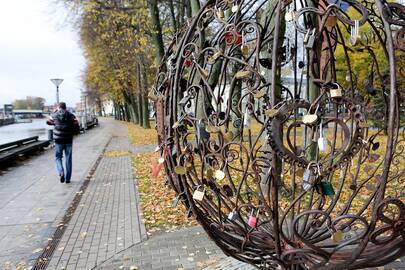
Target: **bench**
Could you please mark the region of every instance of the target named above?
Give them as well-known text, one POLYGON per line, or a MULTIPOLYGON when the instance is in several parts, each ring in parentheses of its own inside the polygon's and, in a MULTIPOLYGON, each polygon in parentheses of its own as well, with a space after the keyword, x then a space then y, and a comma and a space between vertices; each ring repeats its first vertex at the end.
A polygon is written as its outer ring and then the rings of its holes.
POLYGON ((33 136, 35 137, 31 137, 0 145, 0 164, 1 164, 17 157, 21 155, 27 154, 32 152, 35 151, 43 149, 45 147, 49 146, 50 142, 49 140, 39 140, 38 136, 33 136))

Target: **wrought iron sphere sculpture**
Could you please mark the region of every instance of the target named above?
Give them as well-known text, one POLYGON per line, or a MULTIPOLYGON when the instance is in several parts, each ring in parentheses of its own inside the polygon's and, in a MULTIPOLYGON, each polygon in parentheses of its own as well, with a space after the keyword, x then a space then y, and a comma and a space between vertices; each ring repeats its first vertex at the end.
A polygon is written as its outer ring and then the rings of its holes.
POLYGON ((403 255, 405 251, 405 221, 404 188, 405 136, 401 124, 404 120, 404 58, 405 6, 384 1, 344 1, 210 0, 199 13, 174 39, 159 70, 151 97, 155 102, 161 155, 160 162, 164 163, 168 182, 182 201, 224 253, 263 269, 354 269, 383 265, 403 255))

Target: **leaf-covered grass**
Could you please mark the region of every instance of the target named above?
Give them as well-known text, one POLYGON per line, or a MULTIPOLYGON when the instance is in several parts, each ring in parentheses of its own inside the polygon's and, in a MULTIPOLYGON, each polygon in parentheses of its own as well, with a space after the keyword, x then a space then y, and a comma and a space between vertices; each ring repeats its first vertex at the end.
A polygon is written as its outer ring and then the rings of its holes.
MULTIPOLYGON (((157 144, 157 134, 155 129, 154 128, 148 129, 142 128, 141 126, 126 122, 126 124, 128 128, 128 132, 131 143, 135 145, 144 145, 157 144)), ((151 122, 151 126, 153 127, 155 126, 154 122, 151 122)))
POLYGON ((197 224, 193 218, 187 218, 185 207, 179 202, 178 206, 174 208, 172 205, 174 198, 176 197, 174 191, 169 188, 165 183, 164 170, 162 169, 159 176, 156 178, 151 175, 151 165, 159 159, 158 153, 145 153, 143 154, 134 155, 133 161, 135 173, 137 177, 144 223, 148 232, 150 233, 162 230, 175 230, 181 227, 192 226, 197 224))

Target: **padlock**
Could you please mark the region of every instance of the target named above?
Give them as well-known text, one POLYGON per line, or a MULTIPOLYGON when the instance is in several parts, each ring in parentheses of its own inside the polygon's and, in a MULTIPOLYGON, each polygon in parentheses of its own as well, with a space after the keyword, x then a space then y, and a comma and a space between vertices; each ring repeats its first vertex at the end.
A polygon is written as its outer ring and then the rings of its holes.
POLYGON ((285 13, 285 20, 286 22, 290 22, 294 20, 295 16, 295 12, 293 11, 289 11, 285 13))
POLYGON ((360 36, 359 31, 359 20, 355 20, 354 22, 354 26, 351 27, 351 33, 349 43, 353 46, 357 45, 358 40, 360 36))
POLYGON ((236 211, 231 211, 228 215, 228 219, 232 221, 235 221, 237 219, 237 215, 236 211))
POLYGON ((160 157, 158 160, 159 165, 160 164, 163 164, 165 160, 163 157, 160 157))
POLYGON ((203 191, 200 191, 198 187, 197 188, 194 192, 193 197, 194 200, 201 201, 204 199, 205 193, 205 189, 204 187, 203 191))
POLYGON ((330 90, 330 94, 331 98, 338 98, 342 97, 342 90, 339 84, 335 83, 333 84, 338 88, 331 88, 330 90))
MULTIPOLYGON (((317 114, 319 107, 319 103, 316 108, 315 113, 312 114, 310 113, 307 114, 303 116, 302 121, 305 124, 313 124, 318 120, 318 116, 317 114)), ((311 111, 313 105, 312 104, 308 110, 309 113, 311 111)))
POLYGON ((335 15, 329 15, 326 20, 325 25, 327 27, 335 27, 337 24, 337 16, 335 15))
POLYGON ((259 99, 265 96, 267 92, 268 91, 264 88, 258 91, 254 94, 254 98, 259 99))
POLYGON ((318 118, 317 114, 307 114, 303 116, 302 121, 305 124, 311 124, 315 123, 318 119, 318 118))
POLYGON ((241 51, 243 55, 248 55, 249 51, 249 47, 245 44, 241 45, 241 51))
POLYGON ((253 228, 256 228, 257 226, 258 221, 259 209, 257 212, 256 216, 253 216, 254 210, 253 208, 252 210, 248 220, 248 225, 253 228))
POLYGON ((207 59, 208 64, 213 65, 216 61, 222 54, 220 51, 215 52, 212 56, 208 57, 208 61, 207 59))
POLYGON ((321 181, 321 187, 323 195, 330 196, 334 196, 335 194, 335 192, 332 184, 330 183, 332 182, 326 181, 321 181))
POLYGON ((344 233, 340 230, 336 230, 332 235, 331 238, 333 242, 338 242, 342 241, 344 237, 344 233))
POLYGON ((221 170, 216 170, 215 173, 215 178, 219 181, 223 180, 225 177, 225 172, 224 172, 221 170))
POLYGON ((183 166, 176 166, 174 169, 175 173, 179 175, 185 175, 187 173, 187 169, 183 166))
POLYGON ((192 61, 190 59, 186 58, 183 63, 185 65, 183 66, 190 67, 192 65, 192 61))
POLYGON ((242 79, 250 77, 252 73, 250 70, 240 70, 242 71, 238 71, 235 75, 235 78, 238 79, 242 79))
POLYGON ((225 15, 224 16, 224 11, 220 8, 218 8, 217 13, 216 13, 218 18, 223 19, 224 19, 225 15))
POLYGON ((231 11, 234 13, 235 13, 239 11, 239 5, 238 4, 234 4, 232 7, 231 11))
POLYGON ((276 109, 269 109, 265 111, 265 115, 269 117, 269 118, 273 118, 280 112, 276 109))
POLYGON ((320 152, 323 152, 327 150, 327 147, 328 143, 326 138, 324 137, 323 136, 323 125, 321 121, 320 128, 320 132, 319 130, 320 137, 319 137, 317 142, 318 144, 318 148, 320 152))
POLYGON ((314 28, 311 34, 308 39, 305 47, 309 49, 313 49, 314 48, 316 36, 315 35, 315 30, 314 28))
POLYGON ((206 178, 209 179, 213 178, 214 175, 213 170, 211 167, 208 167, 205 171, 206 178))
POLYGON ((304 172, 302 179, 302 186, 305 191, 307 191, 311 189, 313 185, 314 179, 316 176, 316 174, 320 175, 320 170, 319 165, 314 162, 310 162, 304 172), (311 166, 314 165, 315 163, 317 167, 317 171, 315 173, 311 168, 311 166))
POLYGON ((251 123, 251 112, 249 108, 246 108, 246 110, 244 114, 244 125, 245 127, 249 127, 251 123))
POLYGON ((234 135, 232 131, 229 131, 225 133, 224 136, 224 140, 227 142, 231 141, 233 139, 234 135))

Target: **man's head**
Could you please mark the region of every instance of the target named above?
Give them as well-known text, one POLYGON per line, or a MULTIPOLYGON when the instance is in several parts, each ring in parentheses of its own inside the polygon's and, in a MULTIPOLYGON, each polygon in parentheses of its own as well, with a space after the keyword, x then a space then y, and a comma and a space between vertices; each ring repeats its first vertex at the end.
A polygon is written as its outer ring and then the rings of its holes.
POLYGON ((58 109, 65 110, 66 110, 66 103, 64 102, 60 102, 58 106, 60 108, 58 109))

